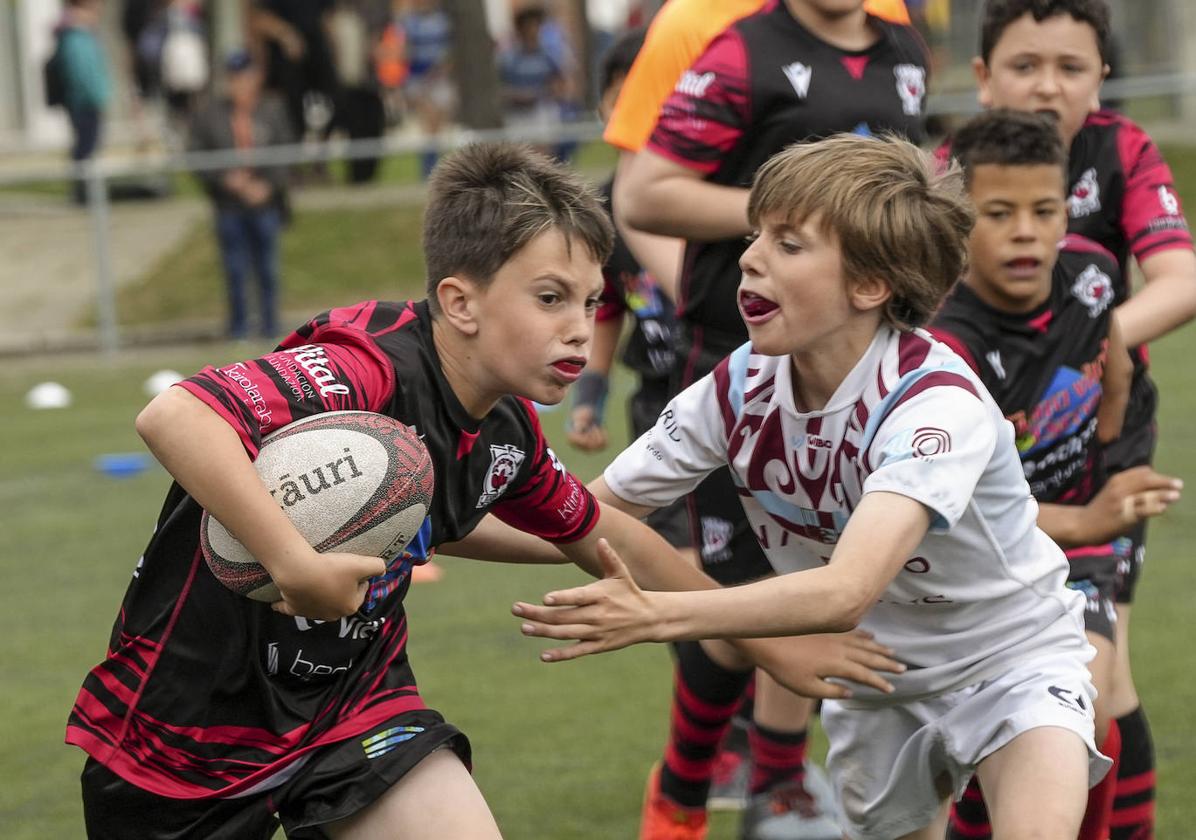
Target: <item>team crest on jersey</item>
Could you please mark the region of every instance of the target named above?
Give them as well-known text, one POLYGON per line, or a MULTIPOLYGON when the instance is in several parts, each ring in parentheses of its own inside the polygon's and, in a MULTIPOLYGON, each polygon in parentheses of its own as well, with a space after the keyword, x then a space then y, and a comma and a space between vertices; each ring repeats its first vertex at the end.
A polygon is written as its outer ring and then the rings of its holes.
POLYGON ((709 562, 716 562, 731 559, 731 540, 733 533, 733 523, 726 519, 718 517, 704 516, 700 518, 702 539, 701 555, 703 560, 709 562))
POLYGON ((1095 168, 1087 168, 1072 188, 1068 201, 1069 215, 1073 218, 1080 218, 1101 210, 1099 185, 1097 179, 1097 173, 1095 168))
POLYGON ((1111 279, 1094 264, 1089 264, 1077 277, 1071 289, 1072 293, 1081 303, 1087 307, 1091 318, 1095 318, 1105 311, 1112 302, 1114 295, 1111 279))
POLYGON ((915 116, 921 113, 923 101, 926 94, 926 73, 924 68, 911 64, 899 64, 894 69, 896 80, 896 88, 902 102, 903 110, 906 115, 915 116))
POLYGON ((1178 216, 1180 212, 1179 203, 1177 197, 1165 184, 1158 187, 1158 198, 1162 209, 1167 215, 1174 216, 1178 216))
POLYGON ((799 61, 783 66, 782 69, 792 86, 798 98, 802 100, 806 99, 812 77, 813 68, 799 61))
POLYGON ((483 490, 476 507, 480 509, 490 506, 505 492, 517 473, 525 457, 525 453, 512 445, 490 445, 492 460, 483 482, 483 490))

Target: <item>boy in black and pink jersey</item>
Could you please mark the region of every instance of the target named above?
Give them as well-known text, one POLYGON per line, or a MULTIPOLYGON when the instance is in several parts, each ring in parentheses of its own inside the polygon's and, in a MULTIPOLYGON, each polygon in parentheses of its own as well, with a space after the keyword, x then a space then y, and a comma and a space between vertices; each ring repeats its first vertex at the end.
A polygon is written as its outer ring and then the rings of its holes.
MULTIPOLYGON (((635 230, 686 239, 677 296, 679 330, 671 391, 675 393, 705 376, 748 335, 735 302, 741 272, 737 261, 746 249, 748 185, 763 162, 790 144, 845 132, 872 134, 890 132, 921 141, 929 62, 926 47, 913 28, 868 15, 862 0, 768 0, 760 10, 738 20, 713 40, 680 79, 664 104, 650 140, 615 180, 615 219, 635 230)), ((680 822, 693 825, 692 837, 704 837, 707 800, 721 733, 725 732, 752 675, 721 669, 689 644, 678 647, 672 730, 659 774, 649 781, 641 840, 677 835, 680 822)), ((839 836, 824 797, 811 797, 806 789, 806 725, 813 705, 784 695, 764 680, 757 680, 753 729, 748 733, 756 760, 745 837, 775 830, 759 821, 806 823, 793 829, 818 840, 839 836)), ((722 583, 740 583, 773 573, 740 509, 739 496, 726 470, 719 470, 688 496, 690 530, 704 569, 722 583)))
MULTIPOLYGON (((1074 234, 1066 236, 1065 152, 1052 119, 1021 112, 994 109, 972 120, 954 137, 953 152, 962 165, 978 217, 970 239, 968 271, 936 315, 931 331, 958 352, 974 369, 1014 427, 1016 443, 1030 489, 1039 504, 1038 526, 1065 548, 1070 563, 1069 586, 1087 595, 1085 622, 1088 639, 1097 652, 1089 667, 1098 694, 1094 704, 1096 737, 1103 753, 1116 761, 1120 734, 1110 720, 1110 688, 1115 657, 1114 589, 1119 560, 1128 552, 1127 532, 1139 522, 1166 509, 1179 496, 1178 482, 1142 465, 1106 483, 1101 445, 1116 439, 1124 418, 1133 368, 1112 310, 1118 268, 1112 255, 1096 243, 1074 234)), ((1113 773, 1092 789, 1080 840, 1106 840, 1115 779, 1113 773)))
MULTIPOLYGON (((1117 319, 1136 362, 1130 402, 1121 437, 1105 453, 1110 473, 1149 463, 1154 452, 1156 391, 1146 372, 1146 344, 1189 321, 1196 313, 1196 254, 1170 171, 1154 143, 1139 126, 1119 114, 1098 110, 1100 85, 1108 70, 1110 15, 1105 0, 994 0, 986 4, 981 27, 980 56, 973 60, 982 105, 1052 113, 1058 118, 1060 136, 1069 150, 1069 231, 1094 239, 1117 257, 1122 279, 1114 288, 1117 319), (1146 285, 1131 297, 1128 281, 1131 255, 1137 260, 1146 285)), ((1145 523, 1131 532, 1132 548, 1119 573, 1117 599, 1117 665, 1112 688, 1113 709, 1124 741, 1112 830, 1113 840, 1126 840, 1153 829, 1154 758, 1149 729, 1131 678, 1128 643, 1130 604, 1145 554, 1145 523)))
MULTIPOLYGON (((175 480, 127 591, 104 658, 86 677, 68 722, 67 740, 89 753, 82 779, 86 828, 91 837, 269 838, 280 821, 291 838, 497 838, 500 832, 468 771, 468 739, 422 701, 408 659, 404 599, 411 569, 448 542, 467 553, 512 560, 471 534, 489 512, 519 531, 551 541, 581 566, 596 571, 595 546, 603 535, 643 562, 642 577, 653 587, 714 586, 642 523, 604 507, 561 465, 544 439, 531 402, 557 404, 586 363, 611 232, 609 221, 592 189, 557 165, 521 146, 471 146, 442 161, 430 180, 424 239, 429 299, 418 302, 369 302, 331 310, 311 320, 262 358, 204 370, 154 399, 137 419, 137 429, 175 480), (267 435, 303 417, 333 409, 380 412, 415 427, 434 462, 435 490, 427 519, 406 552, 390 561, 337 552, 317 554, 300 536, 259 479, 251 463, 267 435), (268 569, 283 596, 272 608, 224 589, 204 564, 199 548, 200 516, 206 508, 268 569)), ((788 645, 749 645, 751 658, 775 670, 794 656, 788 645)))

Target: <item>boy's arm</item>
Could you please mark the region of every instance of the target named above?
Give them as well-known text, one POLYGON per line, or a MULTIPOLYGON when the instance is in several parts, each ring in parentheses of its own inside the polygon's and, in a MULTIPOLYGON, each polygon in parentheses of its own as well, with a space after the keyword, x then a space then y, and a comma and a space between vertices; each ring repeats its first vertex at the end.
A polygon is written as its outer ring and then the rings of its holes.
POLYGON ((629 160, 625 170, 617 174, 613 204, 617 223, 646 233, 697 240, 720 240, 750 233, 747 217, 748 189, 716 184, 705 180, 740 140, 751 119, 750 106, 745 96, 745 46, 739 33, 731 28, 713 40, 683 78, 691 79, 691 85, 679 84, 663 105, 649 144, 629 160))
POLYGON ((1129 399, 1133 369, 1133 362, 1123 338, 1118 319, 1115 315, 1110 319, 1105 364, 1101 382, 1102 396, 1097 418, 1097 436, 1101 444, 1108 444, 1120 436, 1129 399))
POLYGON ((1156 252, 1142 259, 1139 264, 1144 276, 1145 286, 1117 308, 1116 313, 1127 345, 1133 347, 1158 339, 1196 317, 1196 253, 1189 248, 1176 248, 1156 252))
POLYGON ((702 173, 667 158, 648 148, 637 154, 631 162, 624 178, 616 182, 616 219, 627 227, 653 235, 703 241, 727 239, 746 235, 752 231, 747 218, 748 189, 721 185, 706 181, 702 173))
MULTIPOLYGON (((655 235, 631 227, 616 209, 614 220, 617 231, 639 264, 656 279, 661 290, 672 303, 677 300, 681 266, 686 241, 678 238, 655 235)), ((615 191, 623 189, 621 182, 625 180, 637 154, 629 151, 620 151, 617 164, 614 185, 615 191)))
POLYGON ((890 492, 866 493, 849 521, 827 567, 790 574, 736 587, 682 592, 643 591, 635 584, 615 547, 603 542, 598 548, 605 578, 586 586, 546 594, 543 607, 521 602, 514 607, 515 614, 525 619, 523 630, 527 635, 578 640, 574 646, 544 652, 545 661, 561 661, 647 641, 755 637, 843 631, 854 627, 900 570, 928 530, 931 521, 928 509, 913 499, 890 492))
POLYGON ((208 405, 183 388, 171 387, 158 396, 137 416, 136 428, 154 455, 180 484, 208 513, 216 518, 266 568, 284 597, 275 607, 279 612, 319 619, 335 619, 356 612, 365 597, 368 577, 384 574, 387 564, 381 559, 341 553, 317 554, 298 532, 261 482, 237 432, 208 405))
POLYGON ((1180 498, 1183 485, 1182 480, 1158 473, 1151 466, 1141 465, 1112 475, 1094 498, 1085 505, 1040 504, 1036 525, 1063 548, 1103 544, 1125 534, 1140 521, 1163 513, 1180 498))

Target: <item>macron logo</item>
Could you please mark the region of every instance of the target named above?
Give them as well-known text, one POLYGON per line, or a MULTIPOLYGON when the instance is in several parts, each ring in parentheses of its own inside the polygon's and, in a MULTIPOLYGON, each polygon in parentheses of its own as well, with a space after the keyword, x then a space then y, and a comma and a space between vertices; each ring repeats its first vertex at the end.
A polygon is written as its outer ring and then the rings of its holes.
POLYGON ((803 100, 807 97, 809 87, 812 76, 812 67, 808 66, 801 62, 795 62, 782 67, 782 69, 799 98, 803 100))
POLYGON ((715 73, 711 71, 700 74, 695 73, 691 70, 686 70, 676 85, 676 91, 695 98, 703 98, 708 88, 715 79, 715 73))

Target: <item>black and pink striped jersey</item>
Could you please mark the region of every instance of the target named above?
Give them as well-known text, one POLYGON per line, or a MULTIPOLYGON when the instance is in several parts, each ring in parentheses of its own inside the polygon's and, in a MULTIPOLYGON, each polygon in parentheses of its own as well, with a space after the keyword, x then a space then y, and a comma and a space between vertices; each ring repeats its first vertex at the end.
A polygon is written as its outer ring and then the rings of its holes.
POLYGON ((1120 305, 1130 294, 1127 271, 1130 255, 1141 261, 1156 253, 1173 248, 1192 249, 1193 241, 1174 184, 1172 173, 1154 142, 1138 125, 1121 114, 1102 110, 1090 115, 1072 142, 1069 154, 1069 231, 1095 241, 1111 251, 1118 261, 1122 276, 1116 287, 1115 305, 1120 305))
POLYGON ((211 575, 199 551, 200 506, 176 484, 170 489, 152 537, 134 573, 112 632, 106 659, 89 673, 72 710, 65 737, 122 777, 151 793, 178 798, 238 795, 275 786, 313 749, 355 736, 400 713, 424 707, 406 659, 407 624, 402 603, 412 566, 426 561, 437 544, 465 537, 488 512, 521 529, 555 541, 573 541, 587 534, 598 519, 597 503, 581 482, 564 469, 546 442, 531 403, 507 396, 481 421, 469 416, 444 377, 432 341, 431 320, 425 303, 368 302, 319 315, 262 358, 206 369, 181 384, 235 428, 252 457, 266 435, 302 417, 323 411, 354 409, 382 412, 413 427, 425 441, 434 464, 435 490, 429 514, 417 537, 372 586, 365 606, 355 615, 331 623, 288 617, 227 590, 211 575))
MULTIPOLYGON (((647 148, 699 173, 715 184, 748 187, 761 163, 788 145, 841 132, 868 134, 895 132, 921 142, 929 61, 926 48, 914 29, 869 17, 879 39, 865 51, 847 51, 826 43, 803 27, 780 0, 770 0, 760 11, 736 22, 715 40, 682 77, 664 106, 647 148)), ((688 242, 682 270, 679 310, 686 321, 723 333, 736 344, 747 337, 734 299, 740 276, 738 260, 746 246, 740 238, 713 242, 688 242)))
POLYGON ((935 316, 930 332, 953 348, 973 368, 1014 427, 1015 441, 1032 494, 1041 502, 1086 504, 1100 488, 1104 478, 1096 425, 1103 391, 1102 384, 1118 269, 1113 255, 1092 241, 1071 234, 1063 241, 1054 270, 1050 297, 1033 311, 1021 314, 1003 312, 985 304, 967 284, 958 283, 935 316))

